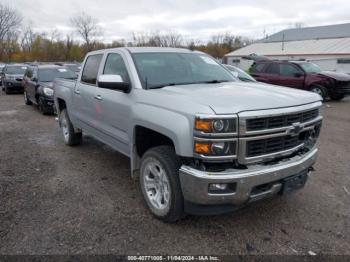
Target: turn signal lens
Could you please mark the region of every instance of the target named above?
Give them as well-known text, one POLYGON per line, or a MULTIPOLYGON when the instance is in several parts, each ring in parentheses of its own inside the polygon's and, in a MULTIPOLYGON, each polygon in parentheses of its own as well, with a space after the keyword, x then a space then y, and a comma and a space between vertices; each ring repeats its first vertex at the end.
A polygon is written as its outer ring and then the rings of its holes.
POLYGON ((196 119, 195 125, 195 129, 201 131, 210 132, 212 128, 212 120, 206 120, 200 119, 196 119))
POLYGON ((195 143, 195 152, 199 154, 209 154, 210 152, 210 145, 207 143, 195 143))

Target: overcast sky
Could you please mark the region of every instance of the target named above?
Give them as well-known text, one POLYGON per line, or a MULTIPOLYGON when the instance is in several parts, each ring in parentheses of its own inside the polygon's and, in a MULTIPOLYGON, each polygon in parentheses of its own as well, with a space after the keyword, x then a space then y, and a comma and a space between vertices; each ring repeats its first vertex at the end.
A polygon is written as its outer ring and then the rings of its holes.
POLYGON ((69 23, 69 17, 80 12, 85 12, 97 18, 103 30, 103 41, 108 42, 122 38, 130 40, 134 31, 176 30, 191 39, 207 40, 213 34, 228 32, 257 39, 263 37, 264 32, 271 34, 299 22, 307 26, 331 24, 350 22, 350 0, 320 1, 294 0, 290 1, 280 0, 267 0, 263 1, 245 0, 238 1, 230 0, 105 0, 0 0, 19 10, 27 23, 31 22, 34 29, 38 31, 51 31, 56 28, 62 32, 63 36, 72 33, 72 29, 69 23))

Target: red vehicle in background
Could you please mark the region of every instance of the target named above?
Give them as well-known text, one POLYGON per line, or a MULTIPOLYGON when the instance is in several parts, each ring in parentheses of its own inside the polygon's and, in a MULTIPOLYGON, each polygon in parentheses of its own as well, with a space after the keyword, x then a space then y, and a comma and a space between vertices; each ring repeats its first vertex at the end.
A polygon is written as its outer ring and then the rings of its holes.
POLYGON ((290 87, 314 92, 320 94, 325 99, 329 97, 334 100, 342 100, 346 95, 350 95, 350 75, 336 72, 327 71, 323 71, 316 65, 312 63, 303 61, 288 61, 266 60, 264 61, 257 61, 252 65, 250 74, 258 81, 276 85, 290 87))

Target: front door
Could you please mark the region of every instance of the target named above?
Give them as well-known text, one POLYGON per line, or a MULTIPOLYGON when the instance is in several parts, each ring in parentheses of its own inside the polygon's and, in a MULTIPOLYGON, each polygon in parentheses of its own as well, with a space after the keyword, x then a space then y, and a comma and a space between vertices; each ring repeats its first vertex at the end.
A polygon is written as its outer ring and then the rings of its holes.
POLYGON ((282 86, 285 86, 299 89, 303 89, 304 85, 304 79, 305 75, 304 74, 300 69, 295 66, 291 64, 286 63, 282 63, 281 65, 280 63, 280 80, 279 84, 282 86))
MULTIPOLYGON (((130 122, 131 108, 132 102, 130 98, 132 94, 117 90, 114 90, 97 87, 97 98, 95 101, 95 107, 99 109, 96 113, 97 115, 96 119, 98 124, 99 130, 104 140, 124 154, 129 155, 130 151, 129 147, 128 124, 130 122)), ((107 54, 103 70, 100 74, 109 75, 119 75, 124 82, 130 83, 129 74, 125 63, 122 54, 115 52, 107 54)))

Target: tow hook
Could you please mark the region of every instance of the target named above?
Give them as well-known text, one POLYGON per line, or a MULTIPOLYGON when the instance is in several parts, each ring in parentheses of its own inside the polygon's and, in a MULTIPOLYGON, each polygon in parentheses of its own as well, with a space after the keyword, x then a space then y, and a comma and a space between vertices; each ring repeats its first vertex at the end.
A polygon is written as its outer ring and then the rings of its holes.
POLYGON ((316 171, 315 170, 313 166, 312 166, 308 168, 308 174, 307 172, 308 177, 311 177, 312 176, 312 172, 316 171))

